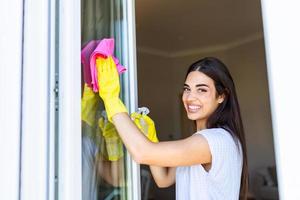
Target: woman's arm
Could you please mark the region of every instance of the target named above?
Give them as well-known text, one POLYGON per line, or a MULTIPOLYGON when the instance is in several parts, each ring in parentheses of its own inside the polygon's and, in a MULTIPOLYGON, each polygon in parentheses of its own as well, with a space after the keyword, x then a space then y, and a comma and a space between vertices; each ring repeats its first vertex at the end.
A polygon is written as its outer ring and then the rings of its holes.
POLYGON ((108 183, 115 187, 120 187, 124 186, 124 161, 121 159, 120 159, 116 161, 110 161, 104 160, 100 155, 96 160, 97 171, 97 175, 102 178, 108 183))
POLYGON ((174 184, 175 183, 175 179, 176 167, 167 167, 151 166, 150 164, 150 167, 151 173, 158 187, 163 188, 168 187, 174 184))
POLYGON ((184 166, 188 165, 210 163, 211 161, 211 155, 208 143, 204 137, 198 134, 194 135, 182 140, 173 141, 165 142, 153 143, 147 139, 145 135, 140 132, 140 131, 132 121, 128 115, 128 114, 123 112, 113 115, 112 119, 115 126, 123 142, 135 161, 139 163, 157 166, 169 167, 184 166))

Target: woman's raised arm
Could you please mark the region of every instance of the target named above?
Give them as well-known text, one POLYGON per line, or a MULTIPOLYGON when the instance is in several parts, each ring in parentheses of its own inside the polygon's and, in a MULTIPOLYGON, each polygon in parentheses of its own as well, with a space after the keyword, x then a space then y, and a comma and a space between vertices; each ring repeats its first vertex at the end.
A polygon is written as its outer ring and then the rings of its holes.
POLYGON ((137 128, 130 118, 127 113, 116 113, 112 118, 114 124, 123 142, 135 161, 141 164, 145 164, 157 166, 171 167, 182 166, 197 164, 211 163, 211 154, 208 143, 204 137, 199 134, 191 136, 185 139, 173 141, 154 143, 148 140, 144 134, 137 128))

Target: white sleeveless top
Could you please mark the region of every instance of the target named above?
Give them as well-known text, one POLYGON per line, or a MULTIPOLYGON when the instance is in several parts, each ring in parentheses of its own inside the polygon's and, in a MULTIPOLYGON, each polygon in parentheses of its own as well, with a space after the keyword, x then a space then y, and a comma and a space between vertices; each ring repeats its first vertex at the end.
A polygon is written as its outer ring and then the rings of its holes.
POLYGON ((207 172, 201 164, 197 165, 176 167, 176 200, 238 200, 239 198, 240 183, 241 177, 243 160, 241 147, 239 153, 237 146, 229 132, 221 128, 214 128, 210 129, 205 129, 197 132, 194 134, 201 134, 208 142, 212 156, 211 169, 207 172))

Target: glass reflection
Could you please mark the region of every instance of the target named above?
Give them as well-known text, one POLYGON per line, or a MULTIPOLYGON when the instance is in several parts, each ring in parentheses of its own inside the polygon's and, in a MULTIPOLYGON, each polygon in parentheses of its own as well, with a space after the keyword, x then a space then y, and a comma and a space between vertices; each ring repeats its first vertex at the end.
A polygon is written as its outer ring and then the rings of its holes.
MULTIPOLYGON (((123 145, 113 125, 106 118, 103 104, 97 92, 94 91, 90 81, 89 73, 87 71, 91 52, 103 38, 120 38, 115 43, 115 49, 120 49, 121 44, 120 35, 116 30, 120 30, 120 15, 121 5, 120 1, 100 0, 81 0, 81 38, 82 50, 87 49, 82 56, 82 99, 81 103, 82 131, 82 200, 105 200, 126 199, 125 159, 123 145), (90 47, 86 48, 88 44, 90 47)), ((116 55, 122 55, 117 50, 116 55)))

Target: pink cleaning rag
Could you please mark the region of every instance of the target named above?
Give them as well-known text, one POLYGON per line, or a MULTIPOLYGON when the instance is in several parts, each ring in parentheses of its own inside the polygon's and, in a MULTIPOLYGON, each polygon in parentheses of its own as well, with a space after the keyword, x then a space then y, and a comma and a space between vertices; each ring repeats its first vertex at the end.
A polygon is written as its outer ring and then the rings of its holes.
POLYGON ((91 40, 82 48, 81 53, 81 62, 83 65, 83 69, 84 81, 91 89, 92 85, 92 80, 90 64, 90 57, 92 53, 95 49, 99 43, 101 41, 99 40, 91 40))
POLYGON ((120 64, 118 59, 113 56, 114 50, 114 39, 112 38, 103 38, 92 53, 90 59, 90 69, 92 81, 91 81, 93 89, 94 92, 98 92, 99 88, 98 85, 97 72, 96 65, 96 61, 97 57, 108 58, 106 57, 112 56, 113 59, 116 65, 117 69, 119 73, 120 74, 126 71, 126 68, 120 64))

